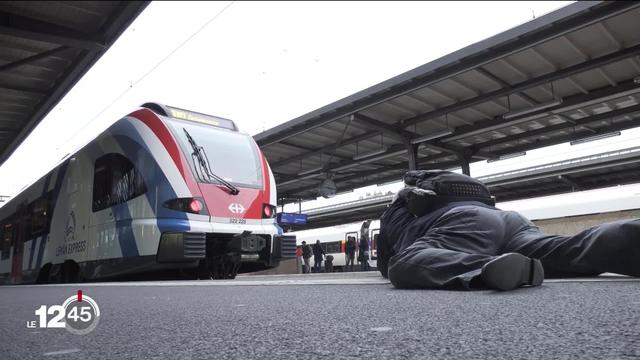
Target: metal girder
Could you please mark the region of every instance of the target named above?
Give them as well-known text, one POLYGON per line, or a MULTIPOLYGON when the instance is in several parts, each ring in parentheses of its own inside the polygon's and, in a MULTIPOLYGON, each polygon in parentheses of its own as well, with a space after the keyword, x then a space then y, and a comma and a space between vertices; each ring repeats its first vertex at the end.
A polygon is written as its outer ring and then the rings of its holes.
MULTIPOLYGON (((476 147, 483 148, 488 147, 507 142, 533 137, 544 134, 565 129, 567 129, 578 126, 585 126, 591 123, 607 119, 613 118, 640 111, 640 104, 595 115, 591 115, 580 119, 573 120, 573 123, 565 124, 559 124, 534 130, 530 130, 516 135, 512 135, 506 138, 496 139, 481 143, 475 144, 476 147)), ((587 130, 592 134, 596 130, 588 128, 587 130)))
MULTIPOLYGON (((640 174, 638 174, 637 167, 632 168, 614 171, 607 171, 606 174, 607 177, 620 178, 626 180, 620 183, 621 184, 632 183, 637 182, 640 178, 640 174), (632 172, 634 176, 630 176, 632 172)), ((583 178, 581 183, 584 188, 592 188, 602 181, 594 181, 595 176, 591 176, 583 178)))
MULTIPOLYGON (((331 144, 314 150, 285 159, 276 162, 269 165, 273 168, 288 164, 294 161, 297 161, 309 157, 313 156, 333 150, 337 148, 336 144, 331 144)), ((351 138, 344 141, 338 145, 343 146, 349 145, 362 140, 375 136, 380 135, 381 131, 372 131, 351 138)))
MULTIPOLYGON (((554 167, 557 163, 547 164, 551 167, 539 169, 528 172, 524 168, 522 173, 508 175, 501 178, 497 176, 487 180, 480 179, 488 186, 504 186, 539 180, 548 180, 560 175, 565 176, 569 174, 575 177, 582 173, 589 171, 595 171, 609 169, 616 166, 636 166, 640 161, 638 154, 628 154, 624 155, 613 155, 609 157, 602 157, 591 160, 584 160, 584 157, 570 160, 583 160, 571 164, 554 167)), ((597 155, 607 155, 615 152, 610 152, 597 155)))
MULTIPOLYGON (((554 138, 549 140, 536 142, 535 145, 527 144, 515 147, 502 151, 497 151, 496 154, 498 156, 530 150, 564 143, 580 139, 594 135, 589 131, 588 134, 579 133, 575 133, 567 136, 554 138)), ((636 119, 634 122, 630 121, 628 122, 615 124, 607 127, 605 132, 611 132, 627 130, 633 128, 640 127, 640 119, 636 119)))
MULTIPOLYGON (((568 33, 575 30, 629 10, 639 7, 640 3, 630 2, 603 2, 596 5, 578 2, 568 6, 566 12, 572 12, 570 17, 562 14, 562 10, 558 11, 556 21, 541 28, 539 24, 533 24, 519 28, 518 33, 511 41, 504 41, 491 46, 490 51, 485 46, 484 51, 478 51, 478 46, 465 48, 436 62, 443 65, 427 64, 409 74, 404 74, 388 81, 386 87, 382 88, 383 83, 294 120, 290 124, 274 128, 256 136, 256 141, 260 147, 265 147, 297 134, 333 121, 376 105, 390 99, 398 97, 442 80, 455 76, 527 48, 568 33), (531 31, 534 26, 539 26, 535 31, 531 31)), ((500 34, 503 38, 508 34, 500 34)))
POLYGON ((408 139, 412 137, 413 133, 405 130, 404 129, 400 129, 393 125, 388 124, 376 119, 367 116, 362 114, 357 113, 353 115, 355 120, 360 121, 367 124, 367 126, 374 128, 393 138, 402 142, 408 141, 408 139))
POLYGON ((442 138, 441 142, 449 142, 502 128, 511 126, 550 114, 558 112, 564 112, 593 102, 602 101, 603 98, 614 98, 620 96, 624 96, 625 93, 631 93, 640 92, 640 87, 631 80, 619 84, 615 87, 611 87, 607 86, 593 91, 586 95, 582 94, 572 96, 565 99, 562 104, 552 107, 534 112, 507 120, 497 117, 491 120, 478 121, 474 126, 464 126, 456 128, 456 133, 442 138))
POLYGON ((538 86, 573 75, 615 62, 622 60, 640 53, 640 44, 632 47, 589 60, 552 73, 529 79, 509 87, 496 90, 476 97, 461 101, 455 104, 443 107, 436 110, 405 120, 400 123, 405 127, 424 121, 444 115, 450 112, 461 110, 465 108, 483 103, 495 98, 509 95, 509 94, 522 91, 532 87, 538 86))
POLYGON ((0 88, 3 89, 12 90, 20 92, 25 92, 37 95, 45 96, 49 94, 46 90, 28 87, 16 85, 2 84, 0 84, 0 88))
MULTIPOLYGON (((292 147, 297 148, 301 150, 303 150, 307 152, 311 152, 315 151, 314 149, 299 145, 288 142, 283 141, 281 144, 292 147)), ((333 153, 331 156, 339 159, 343 159, 344 160, 349 158, 333 153)))
POLYGON ((557 179, 571 187, 572 191, 580 190, 581 188, 580 184, 579 184, 574 180, 565 175, 559 175, 558 174, 557 179))
POLYGON ((106 49, 107 45, 104 40, 95 36, 91 36, 66 28, 53 24, 1 11, 0 12, 0 34, 39 41, 62 45, 93 51, 98 51, 106 49))
MULTIPOLYGON (((317 176, 325 172, 332 172, 339 168, 345 167, 351 165, 356 165, 362 163, 363 160, 355 160, 349 159, 349 160, 338 163, 331 166, 326 169, 319 170, 314 173, 307 174, 302 178, 307 177, 317 176)), ((381 157, 385 155, 393 154, 405 149, 404 145, 397 144, 397 145, 392 146, 384 153, 377 155, 381 157)), ((288 177, 282 179, 283 182, 290 182, 296 179, 301 177, 298 176, 294 176, 288 177)))
MULTIPOLYGON (((377 129, 402 142, 408 147, 411 139, 420 137, 422 135, 406 130, 399 130, 396 126, 388 124, 361 114, 355 114, 355 119, 366 122, 370 126, 377 129)), ((464 151, 464 149, 449 145, 442 144, 435 141, 427 141, 420 144, 422 144, 427 147, 440 152, 458 155, 464 151)))
MULTIPOLYGON (((338 178, 334 179, 337 185, 338 183, 359 179, 368 176, 378 174, 382 171, 379 169, 374 170, 369 170, 356 173, 343 178, 338 178)), ((402 181, 402 176, 393 175, 384 177, 378 178, 372 180, 360 182, 358 186, 362 186, 362 187, 395 180, 402 181)), ((422 169, 449 169, 459 167, 458 161, 450 161, 450 162, 433 165, 425 165, 421 161, 418 168, 422 169)), ((292 194, 296 194, 301 192, 315 189, 318 186, 305 186, 305 187, 283 191, 290 196, 292 194)), ((405 172, 407 169, 404 164, 400 164, 396 165, 384 167, 386 171, 393 170, 401 171, 405 172)))
POLYGON ((43 59, 53 56, 57 54, 65 51, 69 49, 69 48, 65 46, 61 46, 54 49, 37 54, 26 58, 22 59, 0 66, 0 72, 9 70, 43 59))

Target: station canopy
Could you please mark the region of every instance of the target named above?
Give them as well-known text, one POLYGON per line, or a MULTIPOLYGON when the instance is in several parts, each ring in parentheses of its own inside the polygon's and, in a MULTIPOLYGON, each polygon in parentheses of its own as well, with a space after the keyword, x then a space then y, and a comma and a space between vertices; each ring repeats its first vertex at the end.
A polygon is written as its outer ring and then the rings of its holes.
POLYGON ((369 185, 400 180, 406 169, 460 169, 469 174, 469 162, 502 159, 523 154, 529 150, 567 142, 612 135, 640 124, 640 2, 577 2, 519 26, 467 47, 259 134, 254 137, 269 161, 276 179, 280 204, 314 198, 321 194, 331 194, 334 183, 338 193, 369 185))
POLYGON ((120 35, 148 4, 148 1, 0 1, 0 166, 6 160, 59 101, 108 49, 120 35))
MULTIPOLYGON (((576 191, 592 190, 609 186, 613 184, 620 185, 640 182, 640 146, 599 153, 504 172, 478 177, 487 187, 498 203, 519 199, 536 197, 576 191)), ((302 230, 378 218, 392 200, 394 193, 366 197, 355 201, 347 202, 306 210, 307 223, 303 225, 286 226, 287 229, 302 230)))

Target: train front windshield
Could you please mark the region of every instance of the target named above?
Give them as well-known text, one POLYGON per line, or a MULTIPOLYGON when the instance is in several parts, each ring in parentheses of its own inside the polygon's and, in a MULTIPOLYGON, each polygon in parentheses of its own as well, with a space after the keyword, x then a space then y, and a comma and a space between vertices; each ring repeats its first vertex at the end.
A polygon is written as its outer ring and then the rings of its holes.
POLYGON ((168 121, 175 137, 179 140, 181 148, 189 161, 190 165, 196 176, 207 182, 216 183, 213 179, 202 179, 200 175, 203 169, 198 164, 198 159, 192 155, 195 151, 189 140, 189 135, 197 145, 202 148, 210 165, 211 171, 217 176, 238 187, 262 188, 263 184, 262 173, 262 164, 255 144, 250 136, 209 125, 177 120, 168 121))

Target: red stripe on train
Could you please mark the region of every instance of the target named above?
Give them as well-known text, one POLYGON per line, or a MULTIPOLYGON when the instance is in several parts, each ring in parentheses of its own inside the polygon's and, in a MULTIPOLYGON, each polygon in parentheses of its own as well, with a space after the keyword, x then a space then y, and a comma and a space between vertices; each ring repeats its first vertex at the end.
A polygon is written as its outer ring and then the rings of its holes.
POLYGON ((164 146, 187 185, 193 196, 199 196, 200 190, 192 174, 188 161, 180 149, 176 141, 166 126, 158 116, 152 111, 148 109, 140 109, 128 115, 141 121, 150 128, 164 146))
POLYGON ((271 187, 268 166, 266 158, 260 149, 258 149, 261 158, 263 179, 263 195, 262 200, 263 198, 263 204, 270 204, 270 193, 271 187))

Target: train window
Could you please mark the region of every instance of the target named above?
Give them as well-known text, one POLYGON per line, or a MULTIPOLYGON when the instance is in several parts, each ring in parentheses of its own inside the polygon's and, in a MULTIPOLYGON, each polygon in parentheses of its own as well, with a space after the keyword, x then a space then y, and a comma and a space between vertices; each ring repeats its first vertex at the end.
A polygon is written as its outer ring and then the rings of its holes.
POLYGON ((10 251, 13 232, 13 228, 11 224, 4 224, 2 227, 2 234, 0 240, 2 240, 2 244, 1 253, 2 251, 1 259, 4 260, 9 258, 10 256, 10 251))
POLYGON ((31 232, 32 236, 36 236, 44 232, 46 232, 48 223, 49 205, 48 198, 44 197, 37 200, 32 203, 31 226, 31 232))
POLYGON ((325 251, 327 254, 332 253, 340 253, 341 251, 341 242, 337 241, 335 242, 330 242, 326 243, 326 246, 325 251))
POLYGON ((130 161, 125 157, 119 154, 112 153, 103 156, 96 160, 94 172, 92 211, 95 212, 127 201, 143 194, 146 192, 146 187, 141 176, 130 161))

